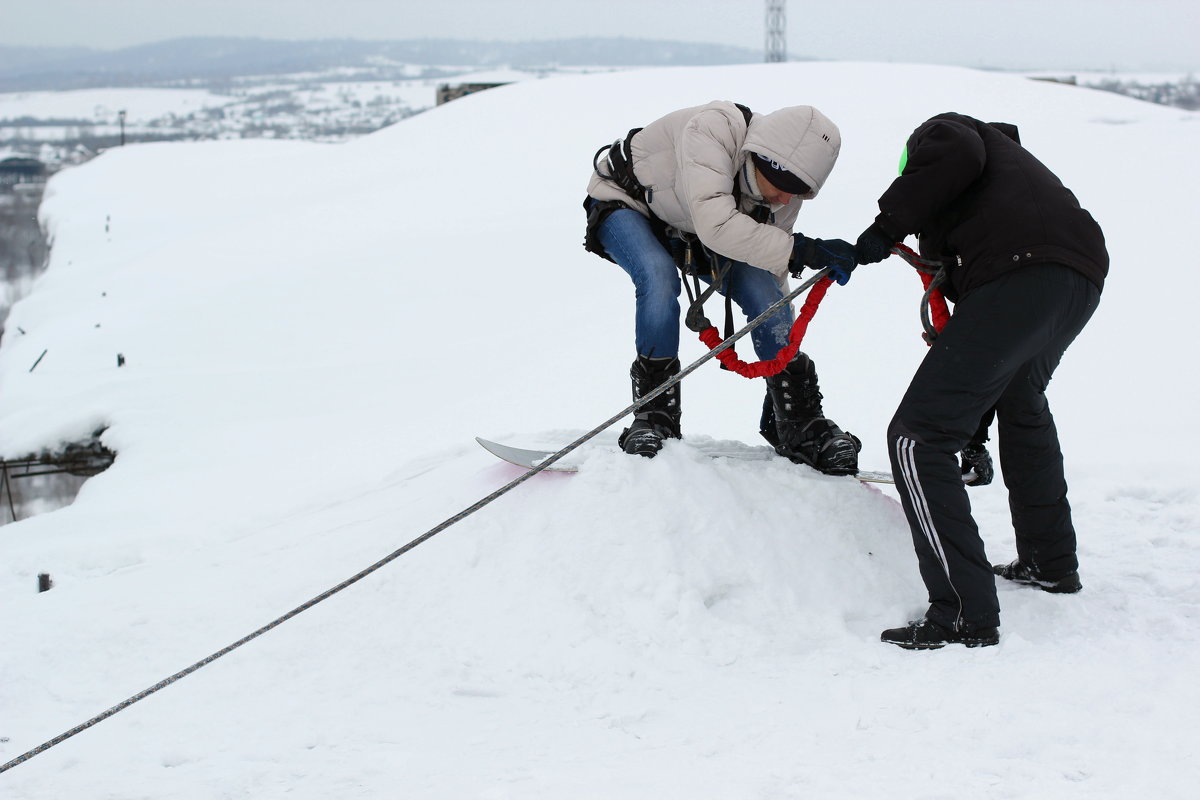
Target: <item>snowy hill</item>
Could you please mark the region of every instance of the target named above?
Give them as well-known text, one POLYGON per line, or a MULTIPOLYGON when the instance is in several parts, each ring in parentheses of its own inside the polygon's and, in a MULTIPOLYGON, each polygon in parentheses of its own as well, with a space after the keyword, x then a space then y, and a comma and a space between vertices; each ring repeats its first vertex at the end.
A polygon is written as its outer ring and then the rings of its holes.
MULTIPOLYGON (((924 596, 904 519, 890 491, 814 474, 782 461, 708 460, 694 445, 712 439, 755 443, 762 386, 706 365, 683 386, 685 439, 651 461, 591 448, 578 475, 541 475, 366 578, 207 667, 0 776, 4 797, 802 798, 1190 796, 1197 778, 1200 567, 1191 318, 1200 278, 1185 243, 1196 212, 1198 115, 1088 90, 954 68, 888 64, 791 64, 636 71, 525 82, 464 98, 345 145, 250 141, 127 146, 53 178, 42 211, 54 241, 50 268, 11 314, 0 354, 0 452, 9 457, 83 438, 101 426, 118 459, 67 508, 0 529, 0 763, 22 754, 325 592, 521 474, 476 447, 473 435, 530 446, 559 447, 627 405, 633 297, 620 270, 583 252, 581 199, 595 148, 675 107, 728 97, 764 111, 801 102, 818 106, 842 128, 843 154, 821 196, 800 211, 800 231, 853 240, 870 220, 909 131, 930 115, 950 110, 1019 124, 1023 142, 1057 172, 1104 227, 1114 265, 1098 314, 1066 358, 1049 391, 1066 452, 1085 591, 1066 599, 1002 586, 1002 644, 994 649, 907 653, 879 644, 878 632, 921 613, 924 596), (54 575, 53 591, 33 594, 40 572, 54 575)), ((921 355, 918 277, 895 257, 830 291, 804 342, 820 369, 827 412, 864 440, 863 466, 886 469, 883 430, 921 355)), ((970 494, 993 561, 1013 557, 1006 498, 1000 484, 970 494)), ((685 364, 705 350, 685 331, 685 364)))

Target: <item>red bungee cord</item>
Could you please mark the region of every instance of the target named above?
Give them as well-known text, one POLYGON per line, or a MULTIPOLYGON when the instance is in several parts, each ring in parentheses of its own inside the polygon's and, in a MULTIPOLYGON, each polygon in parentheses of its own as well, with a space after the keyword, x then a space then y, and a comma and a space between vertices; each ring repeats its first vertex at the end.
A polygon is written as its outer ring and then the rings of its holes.
MULTIPOLYGON (((717 354, 716 358, 729 370, 747 378, 769 377, 783 371, 799 350, 809 324, 832 282, 832 278, 824 277, 812 287, 789 333, 789 343, 772 359, 749 363, 739 359, 732 346, 717 354)), ((929 290, 935 276, 931 266, 935 266, 937 262, 929 262, 903 243, 897 243, 892 250, 916 268, 929 298, 931 321, 935 331, 940 332, 948 322, 950 315, 945 297, 939 289, 929 290)), ((723 341, 716 327, 710 325, 699 332, 699 339, 711 350, 719 346, 723 341)), ((928 344, 933 344, 928 335, 924 335, 928 344)))
MULTIPOLYGON (((809 323, 832 282, 829 277, 824 277, 814 285, 810 290, 789 335, 789 342, 773 359, 749 363, 738 358, 732 346, 723 351, 716 356, 727 369, 747 378, 769 377, 778 374, 789 364, 798 351, 807 329, 809 323)), ((711 325, 699 332, 700 339, 710 350, 720 345, 723 341, 715 327, 711 325)))

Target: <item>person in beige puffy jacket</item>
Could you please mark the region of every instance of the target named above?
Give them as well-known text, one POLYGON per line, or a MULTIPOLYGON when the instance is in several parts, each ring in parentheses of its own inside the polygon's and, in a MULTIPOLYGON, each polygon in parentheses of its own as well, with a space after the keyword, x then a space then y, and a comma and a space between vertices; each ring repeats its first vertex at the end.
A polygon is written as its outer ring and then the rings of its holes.
MULTIPOLYGON (((836 163, 841 141, 837 126, 811 106, 793 106, 762 115, 733 102, 715 101, 706 105, 677 110, 603 148, 596 155, 584 205, 588 216, 585 248, 621 266, 635 286, 635 359, 630 371, 635 401, 678 374, 681 272, 707 282, 719 279, 718 291, 730 298, 752 320, 785 296, 789 274, 798 276, 803 267, 833 269, 839 283, 845 284, 857 263, 854 246, 845 241, 813 239, 792 231, 803 201, 816 197, 836 163)), ((783 372, 766 379, 767 389, 759 430, 781 455, 831 474, 855 474, 860 443, 824 415, 815 367, 808 355, 799 352, 783 372)), ((618 440, 624 452, 653 458, 667 438, 682 437, 679 383, 640 409, 618 440)), ((750 333, 758 358, 772 360, 786 344, 794 318, 791 306, 785 306, 750 333)))

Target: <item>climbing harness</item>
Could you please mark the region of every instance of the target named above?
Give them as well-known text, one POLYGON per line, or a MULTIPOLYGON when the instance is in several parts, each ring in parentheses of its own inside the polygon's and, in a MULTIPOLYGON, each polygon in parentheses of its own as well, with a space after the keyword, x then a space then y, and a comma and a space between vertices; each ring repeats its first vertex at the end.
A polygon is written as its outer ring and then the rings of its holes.
MULTIPOLYGON (((635 136, 645 128, 639 127, 630 130, 625 137, 600 147, 593 156, 593 167, 600 176, 614 182, 630 197, 639 202, 649 205, 652 201, 652 191, 643 186, 635 175, 633 167, 632 140, 635 136), (601 157, 604 153, 603 161, 605 169, 601 169, 601 157)), ((749 128, 753 113, 747 106, 735 103, 749 128)))
MULTIPOLYGON (((642 184, 636 176, 633 166, 632 144, 634 137, 645 128, 638 127, 630 130, 623 138, 602 146, 593 154, 593 168, 597 175, 616 184, 630 198, 648 210, 653 201, 653 189, 642 184)), ((614 261, 599 241, 598 228, 608 216, 619 209, 628 208, 646 214, 623 200, 598 200, 588 195, 583 202, 587 220, 583 245, 586 250, 610 261, 614 261)), ((667 224, 650 211, 648 217, 654 236, 670 250, 670 237, 667 224)), ((753 116, 751 108, 739 103, 733 103, 741 113, 748 129, 753 116)), ((741 207, 741 190, 735 176, 732 194, 736 209, 741 207)), ((760 222, 764 221, 760 216, 754 216, 760 222)), ((765 214, 769 215, 769 209, 763 208, 765 214)))

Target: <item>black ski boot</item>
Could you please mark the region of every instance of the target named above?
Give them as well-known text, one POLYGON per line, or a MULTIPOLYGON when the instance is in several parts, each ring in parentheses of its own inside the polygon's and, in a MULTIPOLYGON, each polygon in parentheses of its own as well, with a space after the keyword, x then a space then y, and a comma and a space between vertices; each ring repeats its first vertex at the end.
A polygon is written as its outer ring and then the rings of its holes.
POLYGON ((799 353, 783 372, 767 378, 767 392, 760 432, 774 447, 777 453, 797 463, 807 464, 824 473, 834 475, 852 475, 858 473, 858 455, 862 443, 853 435, 845 432, 832 421, 824 417, 815 366, 807 355, 799 353))
MULTIPOLYGON (((680 384, 676 383, 649 403, 641 407, 635 414, 632 425, 624 430, 618 440, 618 444, 626 453, 652 457, 661 449, 665 438, 681 438, 681 427, 680 384)), ((632 397, 636 401, 649 394, 680 371, 680 363, 677 358, 651 358, 639 355, 631 367, 632 397)))

